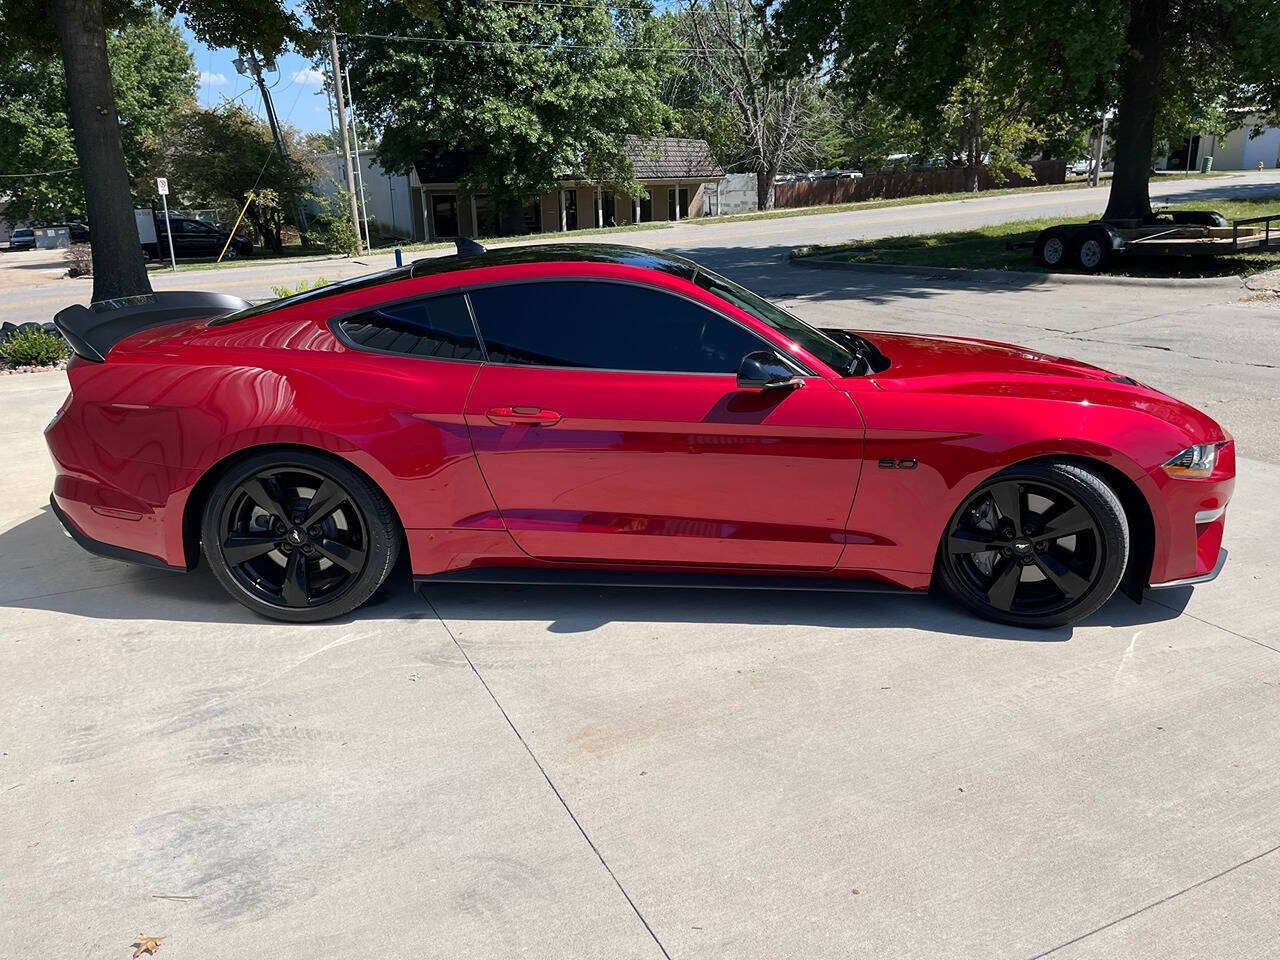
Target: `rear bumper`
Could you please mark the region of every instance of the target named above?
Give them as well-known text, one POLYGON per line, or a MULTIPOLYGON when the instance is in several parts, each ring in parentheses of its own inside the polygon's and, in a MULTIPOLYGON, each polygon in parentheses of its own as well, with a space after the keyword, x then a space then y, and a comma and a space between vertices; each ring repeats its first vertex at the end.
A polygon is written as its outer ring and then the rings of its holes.
POLYGON ((180 572, 186 572, 186 567, 171 565, 159 557, 139 551, 122 547, 94 539, 83 532, 75 524, 59 506, 55 496, 51 495, 50 500, 51 511, 61 524, 66 534, 85 550, 96 555, 116 560, 180 572))

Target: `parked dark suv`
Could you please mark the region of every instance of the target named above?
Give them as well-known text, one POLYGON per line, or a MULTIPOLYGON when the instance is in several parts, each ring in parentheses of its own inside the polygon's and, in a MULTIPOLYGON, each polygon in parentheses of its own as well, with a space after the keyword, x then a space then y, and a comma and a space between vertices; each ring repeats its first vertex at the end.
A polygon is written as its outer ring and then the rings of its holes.
MULTIPOLYGON (((169 221, 172 227, 174 255, 178 258, 218 257, 227 241, 228 232, 204 221, 180 217, 171 217, 169 221)), ((168 258, 169 250, 164 218, 157 216, 156 221, 157 244, 144 244, 144 249, 150 258, 168 258)), ((232 259, 238 256, 249 256, 252 252, 252 243, 238 233, 227 248, 224 259, 232 259)))

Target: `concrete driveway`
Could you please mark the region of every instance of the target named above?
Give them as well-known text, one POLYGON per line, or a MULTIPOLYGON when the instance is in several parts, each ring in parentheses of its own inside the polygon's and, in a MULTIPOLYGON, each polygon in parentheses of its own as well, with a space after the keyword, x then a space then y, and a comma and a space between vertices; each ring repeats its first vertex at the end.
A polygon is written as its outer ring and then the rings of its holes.
POLYGON ((1101 362, 1204 405, 1240 438, 1240 478, 1226 533, 1231 560, 1217 583, 1135 604, 1119 598, 1077 629, 1033 633, 984 623, 930 598, 438 586, 417 597, 400 576, 371 607, 340 623, 300 627, 261 622, 222 595, 206 572, 177 576, 90 558, 63 537, 44 506, 53 473, 39 433, 66 393, 62 374, 0 377, 0 675, 7 679, 0 728, 0 955, 125 956, 138 932, 165 936, 162 958, 241 956, 796 958, 1274 957, 1280 950, 1280 588, 1273 534, 1280 488, 1280 312, 1267 303, 1244 303, 1235 284, 1066 283, 799 270, 714 236, 694 251, 821 323, 990 336, 1101 362))

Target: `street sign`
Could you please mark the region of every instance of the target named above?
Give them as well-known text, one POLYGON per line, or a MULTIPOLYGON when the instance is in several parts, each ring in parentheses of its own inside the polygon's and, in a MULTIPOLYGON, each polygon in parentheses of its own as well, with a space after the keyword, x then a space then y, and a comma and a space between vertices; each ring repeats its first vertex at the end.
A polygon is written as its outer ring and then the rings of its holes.
POLYGON ((167 204, 168 186, 167 178, 156 179, 157 190, 162 200, 165 224, 165 230, 168 242, 172 270, 176 273, 176 259, 174 251, 172 232, 167 204))

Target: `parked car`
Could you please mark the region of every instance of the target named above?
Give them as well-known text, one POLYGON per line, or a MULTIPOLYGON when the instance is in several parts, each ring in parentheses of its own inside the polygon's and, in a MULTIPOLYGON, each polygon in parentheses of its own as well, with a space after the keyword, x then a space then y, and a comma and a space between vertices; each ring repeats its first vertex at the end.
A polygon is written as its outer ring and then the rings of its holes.
POLYGON ((8 250, 30 250, 35 248, 35 233, 33 228, 25 227, 13 230, 8 241, 8 250))
POLYGON ((1067 171, 1070 175, 1079 176, 1087 176, 1093 171, 1094 165, 1092 158, 1085 158, 1085 159, 1074 161, 1068 165, 1067 171))
POLYGON ((349 612, 371 598, 405 550, 414 576, 433 584, 534 582, 867 590, 942 588, 968 609, 994 620, 1039 627, 1072 623, 1098 609, 1118 587, 1137 599, 1148 586, 1182 585, 1215 577, 1236 464, 1233 440, 1206 414, 1127 377, 1080 362, 986 340, 813 328, 762 297, 681 257, 623 246, 558 244, 489 250, 464 240, 457 256, 426 260, 255 306, 219 293, 157 293, 147 303, 67 307, 55 319, 76 355, 67 368, 73 390, 45 434, 57 468, 51 508, 71 537, 93 553, 180 571, 203 560, 232 597, 261 614, 290 622, 317 621, 349 612))
POLYGON ((90 242, 90 231, 87 225, 81 222, 67 222, 51 225, 55 228, 64 228, 68 230, 70 242, 75 243, 86 243, 90 242))
MULTIPOLYGON (((229 233, 214 225, 197 219, 178 217, 171 217, 169 221, 173 232, 173 249, 175 257, 182 259, 209 257, 217 257, 226 245, 229 233)), ((169 258, 169 249, 164 216, 156 216, 157 243, 144 245, 144 250, 150 258, 169 258)), ((252 254, 252 241, 238 233, 227 248, 224 260, 252 254)))

